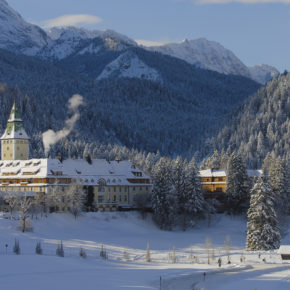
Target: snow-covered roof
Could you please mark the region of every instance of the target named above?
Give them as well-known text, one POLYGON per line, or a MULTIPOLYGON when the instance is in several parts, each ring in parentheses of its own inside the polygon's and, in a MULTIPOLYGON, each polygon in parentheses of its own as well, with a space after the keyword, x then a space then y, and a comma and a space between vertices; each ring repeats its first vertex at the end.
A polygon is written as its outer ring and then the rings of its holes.
MULTIPOLYGON (((69 159, 61 161, 58 159, 51 159, 48 158, 44 159, 17 160, 13 161, 0 161, 0 178, 11 178, 15 179, 19 178, 23 179, 32 178, 47 178, 52 177, 80 179, 86 185, 97 185, 101 179, 108 185, 128 185, 132 184, 127 179, 150 179, 147 175, 137 168, 129 161, 109 161, 102 159, 96 159, 91 161, 91 164, 82 159, 69 159)), ((133 184, 140 184, 137 182, 133 184)))
POLYGON ((290 245, 281 245, 278 251, 279 254, 290 254, 290 245))
POLYGON ((226 177, 226 170, 222 169, 218 170, 208 169, 204 170, 200 170, 199 172, 199 176, 202 177, 226 177))
MULTIPOLYGON (((227 175, 227 170, 225 169, 217 169, 219 170, 211 169, 208 169, 204 170, 200 170, 199 172, 199 176, 202 177, 226 177, 227 175)), ((261 175, 262 174, 262 170, 247 170, 247 173, 249 177, 257 177, 261 175)))

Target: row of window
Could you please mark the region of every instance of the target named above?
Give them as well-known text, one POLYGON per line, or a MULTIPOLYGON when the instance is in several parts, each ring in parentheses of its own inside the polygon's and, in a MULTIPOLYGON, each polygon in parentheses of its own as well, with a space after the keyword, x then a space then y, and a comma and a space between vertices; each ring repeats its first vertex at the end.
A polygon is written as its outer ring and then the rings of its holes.
MULTIPOLYGON (((122 197, 120 194, 118 199, 116 195, 113 195, 112 199, 110 198, 105 199, 105 197, 101 195, 99 196, 98 197, 98 203, 111 202, 117 202, 117 198, 118 200, 118 202, 122 202, 122 197)), ((123 195, 123 202, 127 202, 128 200, 127 195, 123 195)))
MULTIPOLYGON (((112 186, 108 186, 107 189, 108 187, 108 192, 122 192, 122 187, 112 186)), ((98 192, 101 193, 105 192, 106 191, 106 187, 102 185, 99 185, 98 188, 98 192)), ((127 192, 129 187, 125 186, 123 191, 127 192)), ((132 189, 132 191, 136 191, 138 187, 133 186, 132 189)), ((149 191, 149 187, 147 185, 144 190, 149 191)), ((141 192, 144 188, 144 187, 140 186, 139 189, 141 192)))
MULTIPOLYGON (((26 144, 29 142, 26 140, 15 140, 16 144, 26 144)), ((13 140, 3 140, 3 144, 12 144, 13 142, 13 140)))

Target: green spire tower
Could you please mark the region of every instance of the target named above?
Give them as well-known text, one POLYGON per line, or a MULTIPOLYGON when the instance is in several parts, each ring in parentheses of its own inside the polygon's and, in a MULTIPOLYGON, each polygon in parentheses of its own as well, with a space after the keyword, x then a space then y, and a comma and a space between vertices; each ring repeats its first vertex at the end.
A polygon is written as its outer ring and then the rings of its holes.
POLYGON ((29 159, 29 138, 24 129, 23 122, 15 102, 14 102, 7 124, 6 129, 4 133, 1 138, 1 156, 2 160, 25 160, 29 159))

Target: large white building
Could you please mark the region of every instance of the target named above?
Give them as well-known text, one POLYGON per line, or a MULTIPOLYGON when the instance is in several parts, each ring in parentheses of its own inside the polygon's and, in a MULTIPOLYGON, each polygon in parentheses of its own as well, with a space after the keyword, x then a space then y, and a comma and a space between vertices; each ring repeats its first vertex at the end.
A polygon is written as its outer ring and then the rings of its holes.
POLYGON ((0 190, 3 194, 11 192, 33 193, 35 195, 44 196, 49 194, 52 188, 56 188, 64 191, 66 187, 74 180, 79 180, 83 185, 86 192, 90 197, 92 207, 98 210, 115 210, 122 208, 134 207, 137 196, 144 195, 152 191, 152 186, 150 178, 129 161, 109 161, 100 159, 96 160, 70 159, 65 160, 45 158, 43 159, 29 159, 29 138, 24 129, 23 123, 21 119, 15 103, 14 104, 7 125, 6 129, 1 139, 1 155, 2 159, 0 162, 0 190))

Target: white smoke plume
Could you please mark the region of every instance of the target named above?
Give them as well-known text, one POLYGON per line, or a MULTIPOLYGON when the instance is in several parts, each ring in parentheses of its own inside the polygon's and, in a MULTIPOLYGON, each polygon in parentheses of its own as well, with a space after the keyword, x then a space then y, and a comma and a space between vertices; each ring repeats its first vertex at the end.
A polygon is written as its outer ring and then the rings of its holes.
POLYGON ((42 136, 43 143, 45 151, 45 156, 47 156, 51 146, 55 144, 63 138, 64 138, 70 134, 73 129, 75 124, 79 118, 80 117, 79 108, 84 103, 83 98, 81 95, 75 94, 69 99, 68 104, 69 113, 70 113, 74 114, 68 119, 65 122, 64 128, 59 131, 56 132, 50 129, 43 133, 42 136))

